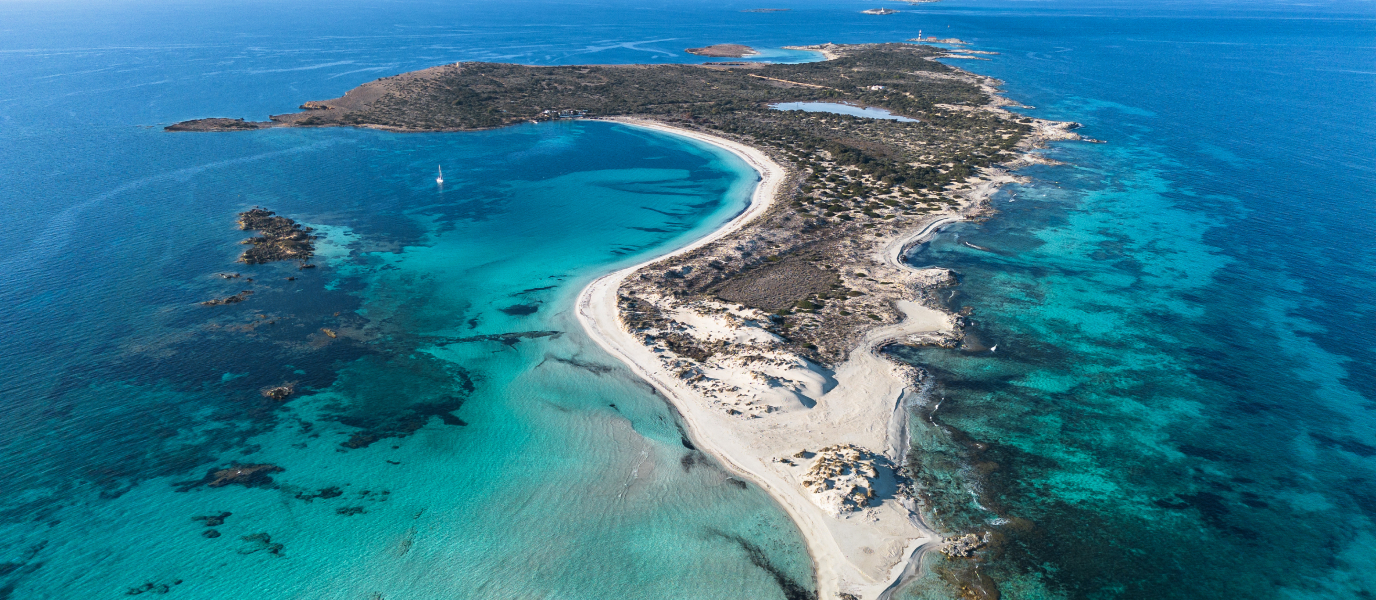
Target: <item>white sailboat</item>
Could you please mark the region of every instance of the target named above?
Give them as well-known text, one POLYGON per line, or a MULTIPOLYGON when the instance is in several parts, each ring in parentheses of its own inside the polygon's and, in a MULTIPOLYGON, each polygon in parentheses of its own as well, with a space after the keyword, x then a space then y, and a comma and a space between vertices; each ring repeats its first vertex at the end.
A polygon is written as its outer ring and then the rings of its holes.
POLYGON ((436 180, 437 184, 443 185, 444 181, 442 170, 442 166, 438 166, 438 176, 436 180))

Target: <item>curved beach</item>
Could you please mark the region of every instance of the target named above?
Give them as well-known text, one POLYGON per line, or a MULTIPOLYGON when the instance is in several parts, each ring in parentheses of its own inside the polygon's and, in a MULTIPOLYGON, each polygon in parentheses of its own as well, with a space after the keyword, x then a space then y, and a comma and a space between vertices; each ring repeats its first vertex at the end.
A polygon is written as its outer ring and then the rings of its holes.
POLYGON ((1075 139, 1069 125, 1021 117, 1000 108, 1014 103, 997 95, 998 82, 934 62, 943 50, 903 44, 821 45, 795 48, 818 51, 831 60, 802 67, 787 65, 650 65, 538 67, 496 63, 456 63, 378 79, 335 99, 304 104, 303 112, 272 116, 271 124, 205 119, 179 123, 169 130, 238 130, 245 126, 378 127, 409 131, 460 131, 583 117, 601 118, 713 145, 741 157, 761 178, 746 209, 712 234, 650 261, 601 277, 581 292, 576 316, 593 339, 667 396, 702 449, 770 493, 802 531, 815 564, 819 596, 841 600, 884 598, 913 574, 921 550, 938 537, 921 523, 907 471, 907 407, 922 400, 924 372, 880 355, 886 343, 955 346, 962 340, 963 321, 939 307, 938 290, 957 282, 949 269, 908 267, 902 254, 941 227, 985 211, 990 194, 1014 178, 1005 170, 1046 160, 1027 151, 1051 139, 1075 139), (821 95, 909 116, 907 121, 740 109, 781 102, 818 100, 821 95), (502 94, 489 93, 493 80, 502 84, 502 94))
MULTIPOLYGON (((749 163, 761 177, 746 210, 714 232, 672 252, 598 278, 582 291, 577 302, 577 317, 591 338, 662 392, 678 411, 696 443, 731 469, 761 486, 785 509, 802 532, 815 563, 819 598, 879 598, 912 572, 908 563, 939 536, 921 525, 915 512, 894 498, 885 499, 878 508, 864 514, 838 518, 821 509, 791 471, 777 462, 777 457, 801 445, 812 449, 847 442, 871 448, 886 448, 890 459, 899 463, 906 448, 905 405, 917 372, 879 356, 878 348, 892 340, 950 330, 954 326, 953 316, 911 301, 897 302, 906 317, 899 323, 872 329, 831 376, 835 383, 807 412, 791 413, 764 426, 729 418, 662 365, 652 350, 636 339, 623 325, 618 311, 618 292, 626 278, 647 265, 696 249, 735 232, 766 212, 773 205, 788 172, 760 150, 734 141, 643 120, 617 119, 621 123, 694 139, 729 151, 749 163)), ((882 251, 896 267, 903 250, 933 235, 941 226, 960 219, 944 215, 924 224, 892 249, 882 251)))

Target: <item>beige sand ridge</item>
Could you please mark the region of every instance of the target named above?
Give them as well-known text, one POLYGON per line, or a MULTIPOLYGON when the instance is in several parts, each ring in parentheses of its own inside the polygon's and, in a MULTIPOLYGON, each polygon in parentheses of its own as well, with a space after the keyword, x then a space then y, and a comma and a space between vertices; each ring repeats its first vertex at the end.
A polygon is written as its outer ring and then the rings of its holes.
MULTIPOLYGON (((581 293, 577 305, 578 318, 593 339, 662 391, 679 412, 697 443, 732 469, 761 486, 783 506, 801 530, 816 565, 820 598, 883 597, 905 572, 917 549, 940 538, 922 525, 908 498, 895 493, 894 471, 907 447, 904 405, 920 372, 882 357, 876 349, 895 339, 920 343, 948 335, 956 328, 956 316, 901 298, 894 303, 907 317, 899 323, 872 329, 834 372, 781 348, 776 336, 759 325, 768 317, 760 311, 708 300, 686 301, 668 297, 639 298, 668 314, 673 332, 629 331, 617 308, 623 281, 642 267, 701 247, 732 233, 769 209, 779 192, 786 170, 759 150, 737 142, 651 122, 622 120, 627 123, 712 144, 738 155, 760 173, 761 180, 746 211, 710 235, 668 255, 598 278, 581 293), (654 340, 667 333, 686 335, 725 349, 702 361, 687 360, 667 351, 654 340), (834 476, 818 478, 821 463, 834 476)), ((959 213, 936 214, 909 235, 875 247, 875 262, 906 274, 905 285, 930 285, 950 277, 943 268, 919 272, 900 263, 902 252, 962 217, 959 213)), ((966 193, 973 207, 1012 177, 999 173, 966 193)))

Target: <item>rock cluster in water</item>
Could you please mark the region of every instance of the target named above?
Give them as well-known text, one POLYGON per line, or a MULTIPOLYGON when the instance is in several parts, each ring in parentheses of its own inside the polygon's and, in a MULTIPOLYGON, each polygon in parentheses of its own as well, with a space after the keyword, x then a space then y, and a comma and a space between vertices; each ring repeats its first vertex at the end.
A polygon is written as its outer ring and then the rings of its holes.
POLYGON ((284 400, 294 392, 294 387, 291 383, 279 386, 272 387, 262 391, 261 395, 266 398, 273 400, 280 401, 284 400))
POLYGON ((233 514, 230 512, 226 511, 215 515, 196 516, 192 517, 192 521, 200 521, 207 528, 202 533, 203 537, 212 539, 220 537, 221 533, 213 528, 224 524, 225 519, 233 514))
POLYGON ((982 538, 972 533, 968 533, 963 535, 946 538, 940 545, 939 550, 944 554, 950 557, 957 558, 966 558, 974 556, 977 551, 986 545, 986 541, 982 538))
POLYGON ((303 263, 302 267, 307 268, 305 264, 314 254, 314 241, 319 236, 311 235, 312 228, 302 226, 289 218, 277 215, 271 211, 256 207, 239 215, 238 223, 241 230, 258 230, 262 236, 250 238, 241 243, 253 245, 241 255, 239 261, 249 264, 259 264, 283 260, 297 260, 303 263))
POLYGON ((243 301, 250 295, 254 293, 250 290, 244 290, 236 294, 223 298, 214 299, 202 302, 199 304, 206 306, 218 306, 238 303, 243 301))

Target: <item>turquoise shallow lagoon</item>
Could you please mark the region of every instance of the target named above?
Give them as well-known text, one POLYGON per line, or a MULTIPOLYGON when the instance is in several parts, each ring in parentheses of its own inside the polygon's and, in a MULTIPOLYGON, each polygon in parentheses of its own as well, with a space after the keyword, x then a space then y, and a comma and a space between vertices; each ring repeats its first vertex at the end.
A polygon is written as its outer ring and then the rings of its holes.
MULTIPOLYGON (((667 596, 692 587, 700 597, 780 596, 781 586, 811 587, 810 563, 796 531, 763 493, 730 476, 692 447, 662 399, 586 340, 569 310, 573 297, 591 277, 708 232, 745 207, 755 173, 733 156, 692 142, 605 123, 558 123, 460 135, 408 135, 351 130, 267 131, 216 139, 248 160, 224 161, 143 185, 136 196, 157 226, 97 227, 127 250, 104 265, 116 281, 167 281, 164 298, 134 322, 124 321, 120 348, 90 350, 109 363, 52 382, 45 408, 61 407, 63 415, 33 415, 34 436, 50 442, 11 446, 8 470, 26 464, 35 484, 76 464, 75 480, 34 486, 10 515, 41 519, 43 527, 11 520, 4 539, 32 551, 43 576, 22 579, 20 595, 101 597, 121 587, 174 585, 178 596, 216 598, 253 594, 350 598, 404 594, 428 597, 667 596), (293 264, 237 265, 236 209, 265 205, 316 227, 321 236, 316 269, 300 270, 293 264), (283 468, 255 487, 198 485, 206 470, 234 462, 283 468), (194 302, 242 289, 255 291, 247 301, 226 307, 201 307, 194 302), (299 394, 280 404, 258 394, 264 386, 291 382, 299 394), (452 166, 443 187, 432 178, 435 163, 452 166), (232 513, 214 526, 192 517, 232 513)), ((131 208, 113 196, 108 205, 88 208, 87 221, 102 224, 131 208)), ((105 297, 110 309, 135 303, 133 297, 105 297)), ((76 236, 101 236, 78 224, 76 236)))

